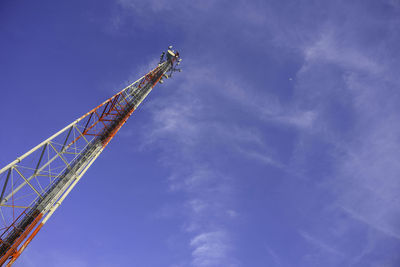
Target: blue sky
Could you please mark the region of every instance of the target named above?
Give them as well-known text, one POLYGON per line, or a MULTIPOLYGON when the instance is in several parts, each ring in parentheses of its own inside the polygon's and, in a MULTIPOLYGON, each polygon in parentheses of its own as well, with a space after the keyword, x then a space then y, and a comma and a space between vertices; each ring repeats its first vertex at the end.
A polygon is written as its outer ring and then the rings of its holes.
POLYGON ((397 0, 351 1, 243 1, 120 0, 116 1, 3 1, 0 6, 0 85, 2 96, 2 125, 0 133, 0 164, 5 165, 148 71, 156 64, 162 50, 171 44, 181 52, 183 71, 162 85, 158 85, 115 138, 14 266, 171 266, 321 267, 340 266, 365 267, 381 266, 394 267, 400 265, 400 178, 399 80, 400 4, 397 0))

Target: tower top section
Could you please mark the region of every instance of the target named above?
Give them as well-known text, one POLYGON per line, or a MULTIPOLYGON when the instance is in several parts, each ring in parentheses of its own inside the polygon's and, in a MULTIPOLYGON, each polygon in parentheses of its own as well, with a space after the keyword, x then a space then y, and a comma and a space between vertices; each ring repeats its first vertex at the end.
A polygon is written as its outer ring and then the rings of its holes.
MULTIPOLYGON (((172 74, 177 71, 181 73, 182 69, 177 67, 180 65, 180 64, 182 60, 180 56, 179 51, 175 50, 173 50, 173 45, 169 45, 167 50, 166 52, 162 52, 160 59, 159 66, 164 63, 166 62, 170 65, 170 69, 163 76, 163 78, 169 79, 168 78, 172 77, 172 74)), ((162 78, 160 81, 161 85, 164 82, 162 78)))

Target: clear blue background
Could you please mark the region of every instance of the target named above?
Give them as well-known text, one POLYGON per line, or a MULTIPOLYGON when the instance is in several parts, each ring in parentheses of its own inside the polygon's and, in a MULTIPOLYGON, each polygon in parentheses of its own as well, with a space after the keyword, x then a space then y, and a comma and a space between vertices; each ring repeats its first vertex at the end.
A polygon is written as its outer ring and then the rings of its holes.
POLYGON ((22 255, 14 266, 171 266, 318 267, 343 266, 366 267, 400 267, 400 172, 399 79, 400 5, 398 0, 330 1, 209 0, 197 1, 156 0, 82 1, 4 1, 0 2, 0 90, 1 94, 0 165, 5 165, 153 68, 163 50, 171 44, 181 52, 183 72, 155 88, 22 255))

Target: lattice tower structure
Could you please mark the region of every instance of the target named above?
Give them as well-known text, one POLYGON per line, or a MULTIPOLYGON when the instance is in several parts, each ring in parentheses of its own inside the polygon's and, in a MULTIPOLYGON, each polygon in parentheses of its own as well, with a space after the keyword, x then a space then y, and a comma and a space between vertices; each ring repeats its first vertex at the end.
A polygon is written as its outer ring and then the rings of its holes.
POLYGON ((30 242, 65 199, 81 178, 131 115, 147 96, 158 82, 162 82, 162 78, 169 78, 176 69, 176 65, 180 63, 179 55, 163 60, 164 52, 158 66, 148 73, 61 130, 0 170, 0 266, 6 265, 11 266, 30 242))

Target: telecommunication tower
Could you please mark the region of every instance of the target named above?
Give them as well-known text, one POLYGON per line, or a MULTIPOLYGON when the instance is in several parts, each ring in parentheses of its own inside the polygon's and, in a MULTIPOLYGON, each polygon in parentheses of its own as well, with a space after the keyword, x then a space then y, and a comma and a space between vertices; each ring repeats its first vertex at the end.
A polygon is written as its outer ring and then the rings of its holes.
POLYGON ((148 73, 47 139, 0 170, 0 266, 11 266, 75 186, 134 111, 151 91, 158 82, 163 83, 163 78, 170 78, 173 72, 182 70, 177 68, 181 60, 177 51, 173 51, 171 45, 167 51, 161 54, 159 65, 148 73))

